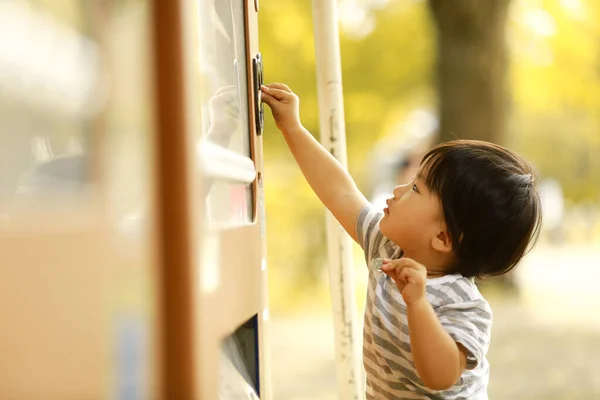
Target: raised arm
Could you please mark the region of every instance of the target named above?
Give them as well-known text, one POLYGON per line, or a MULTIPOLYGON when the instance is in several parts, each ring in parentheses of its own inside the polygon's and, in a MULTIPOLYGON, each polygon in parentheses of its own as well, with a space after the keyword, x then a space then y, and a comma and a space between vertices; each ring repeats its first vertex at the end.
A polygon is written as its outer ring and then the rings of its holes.
POLYGON ((276 83, 267 85, 262 87, 262 100, 271 108, 277 127, 281 130, 288 146, 306 179, 313 190, 325 206, 334 216, 353 239, 358 242, 355 226, 358 215, 362 207, 368 202, 358 189, 352 178, 342 166, 301 124, 299 117, 299 98, 285 85, 276 83))

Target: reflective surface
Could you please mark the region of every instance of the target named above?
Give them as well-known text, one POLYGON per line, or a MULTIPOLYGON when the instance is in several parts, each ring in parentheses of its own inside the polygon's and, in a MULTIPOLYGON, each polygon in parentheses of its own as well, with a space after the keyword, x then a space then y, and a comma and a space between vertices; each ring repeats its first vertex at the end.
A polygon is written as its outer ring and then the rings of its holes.
MULTIPOLYGON (((245 36, 246 36, 244 2, 240 0, 210 1, 200 0, 198 27, 198 38, 200 63, 202 136, 201 140, 208 141, 232 152, 241 157, 251 157, 248 98, 247 63, 245 36)), ((242 225, 251 222, 253 206, 253 190, 251 185, 235 182, 223 183, 210 178, 205 189, 207 221, 209 225, 214 227, 242 225)), ((205 153, 205 163, 218 163, 217 158, 221 152, 205 153)))

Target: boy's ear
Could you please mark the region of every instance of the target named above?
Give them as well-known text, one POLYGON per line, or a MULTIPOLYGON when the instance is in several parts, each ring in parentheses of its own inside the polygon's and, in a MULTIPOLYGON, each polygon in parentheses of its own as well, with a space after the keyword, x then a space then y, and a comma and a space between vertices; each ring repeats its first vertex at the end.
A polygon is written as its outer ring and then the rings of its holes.
POLYGON ((453 251, 452 240, 445 226, 442 230, 438 231, 437 235, 432 238, 432 245, 433 249, 439 252, 444 253, 449 253, 453 251))

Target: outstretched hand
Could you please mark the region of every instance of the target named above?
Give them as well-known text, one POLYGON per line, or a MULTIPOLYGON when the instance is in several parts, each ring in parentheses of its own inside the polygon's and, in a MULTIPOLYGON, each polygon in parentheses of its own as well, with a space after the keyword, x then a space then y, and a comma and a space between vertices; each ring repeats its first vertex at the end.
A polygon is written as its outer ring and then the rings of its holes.
POLYGON ((261 99, 270 107, 278 129, 284 132, 290 132, 301 127, 299 115, 299 98, 287 85, 279 83, 273 83, 261 86, 261 99))

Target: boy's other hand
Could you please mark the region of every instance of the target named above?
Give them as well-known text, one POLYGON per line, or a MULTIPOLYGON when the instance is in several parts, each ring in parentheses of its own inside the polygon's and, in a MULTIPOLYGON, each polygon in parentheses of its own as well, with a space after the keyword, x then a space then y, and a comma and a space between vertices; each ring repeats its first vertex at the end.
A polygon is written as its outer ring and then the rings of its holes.
POLYGON ((274 119, 279 130, 283 132, 290 132, 301 127, 299 115, 299 98, 289 87, 284 84, 278 83, 273 83, 261 86, 261 98, 271 109, 274 119))
POLYGON ((396 260, 383 259, 382 272, 391 277, 395 282, 407 305, 412 305, 426 298, 426 286, 427 270, 425 266, 409 258, 404 257, 396 260))

